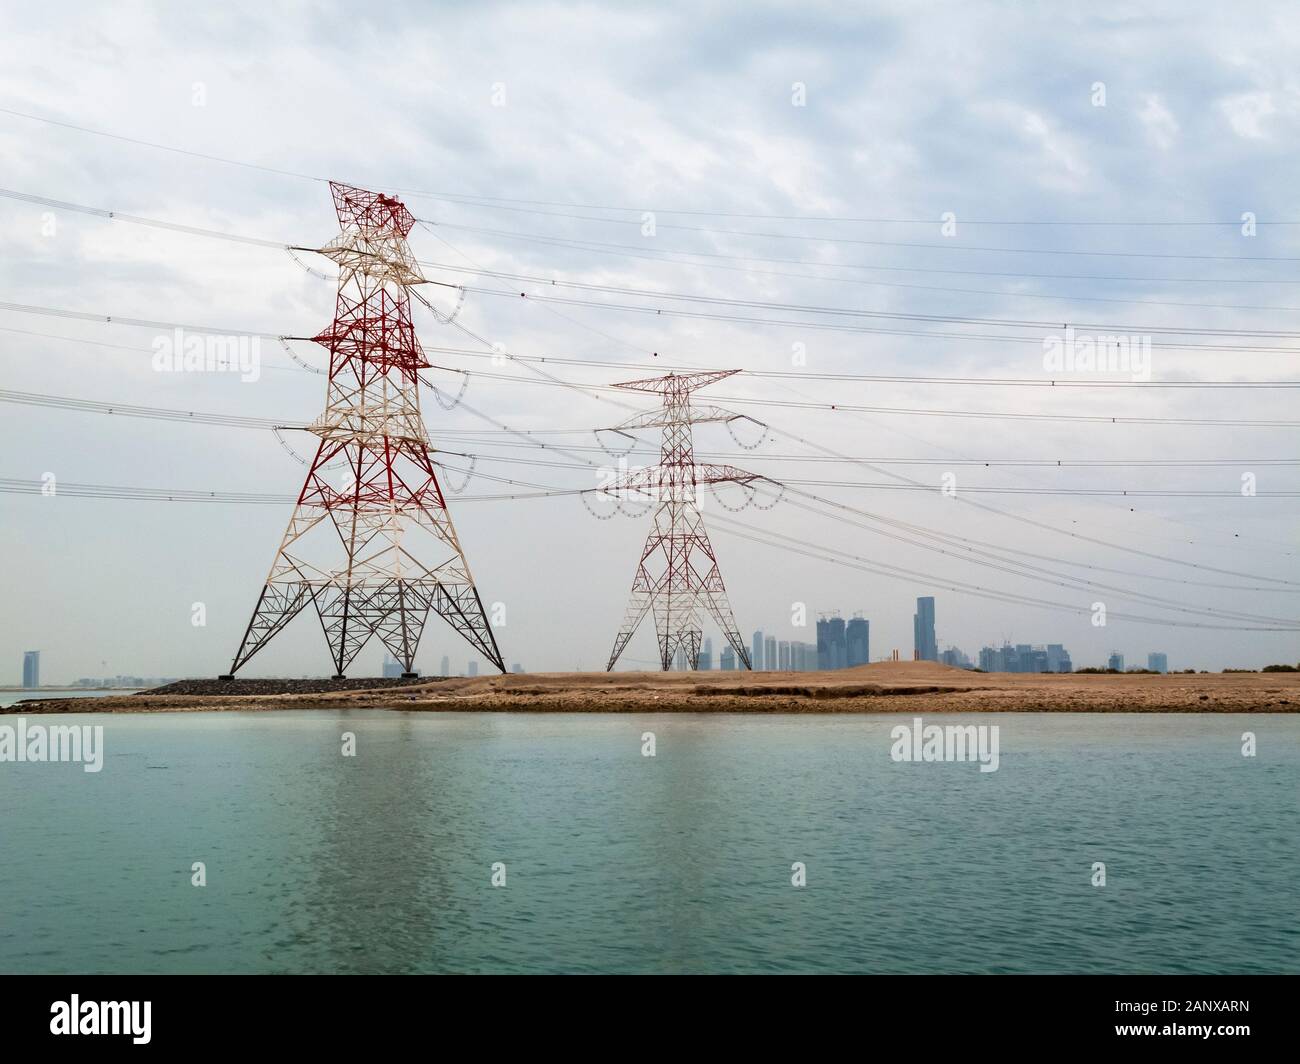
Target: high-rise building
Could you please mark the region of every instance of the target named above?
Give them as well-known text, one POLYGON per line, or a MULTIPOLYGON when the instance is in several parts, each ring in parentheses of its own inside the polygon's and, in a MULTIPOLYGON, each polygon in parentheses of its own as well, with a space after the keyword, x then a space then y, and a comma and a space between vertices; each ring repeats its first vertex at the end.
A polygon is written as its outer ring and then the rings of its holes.
POLYGON ((971 667, 971 662, 968 656, 958 648, 950 646, 940 653, 940 662, 946 665, 961 668, 967 668, 971 667))
POLYGON ((762 631, 760 630, 754 632, 752 639, 751 662, 752 670, 757 671, 763 670, 765 666, 764 659, 764 637, 762 631))
POLYGON ((440 668, 440 674, 445 677, 450 675, 450 661, 448 656, 444 655, 441 659, 440 668))
POLYGON ((938 661, 938 652, 935 631, 935 601, 933 597, 917 597, 914 618, 914 655, 917 660, 938 661))
POLYGON ((385 678, 396 678, 401 677, 404 670, 402 664, 386 653, 382 665, 382 676, 385 678))
POLYGON ((847 663, 846 632, 845 622, 835 611, 819 618, 816 625, 817 639, 817 661, 819 669, 828 670, 844 668, 847 663))
POLYGON ((777 650, 777 639, 773 636, 766 636, 764 642, 764 654, 765 668, 769 671, 773 671, 778 667, 777 650))
POLYGON ((698 669, 702 671, 711 671, 713 667, 712 662, 712 643, 711 638, 705 638, 698 659, 698 669))
POLYGON ((1160 652, 1152 652, 1148 654, 1148 661, 1147 668, 1151 671, 1163 674, 1168 672, 1167 654, 1160 652))
POLYGON ((782 671, 790 671, 792 667, 791 662, 791 644, 787 641, 779 641, 777 649, 778 659, 778 668, 782 671))
POLYGON ((734 649, 729 644, 723 647, 720 658, 720 668, 724 671, 735 671, 736 667, 736 658, 734 649))
POLYGON ((851 667, 868 664, 870 660, 869 645, 869 621, 863 618, 858 613, 848 621, 846 628, 846 666, 851 667))
MULTIPOLYGON (((986 672, 1011 672, 1015 673, 1068 672, 1072 671, 1072 664, 1069 654, 1062 645, 1052 644, 1045 647, 1026 644, 1011 645, 1005 642, 1001 647, 986 646, 980 650, 978 658, 979 668, 986 672)), ((943 661, 947 662, 947 651, 943 661)))
POLYGON ((1108 659, 1107 666, 1108 669, 1113 669, 1119 672, 1125 671, 1125 662, 1124 655, 1118 652, 1112 652, 1108 659))
POLYGON ((478 664, 477 660, 471 660, 468 662, 467 675, 469 677, 476 677, 478 674, 478 664))
POLYGON ((39 674, 40 650, 24 651, 23 661, 22 684, 23 688, 36 688, 40 686, 39 674))

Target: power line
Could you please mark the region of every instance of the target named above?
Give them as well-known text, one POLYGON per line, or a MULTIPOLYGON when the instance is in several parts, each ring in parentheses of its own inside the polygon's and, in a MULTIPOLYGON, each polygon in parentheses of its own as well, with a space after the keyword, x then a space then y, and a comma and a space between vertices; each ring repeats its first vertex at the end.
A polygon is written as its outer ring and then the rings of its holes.
MULTIPOLYGON (((825 373, 804 370, 776 371, 745 369, 746 377, 819 381, 859 381, 950 385, 1061 388, 1107 388, 1122 387, 1191 389, 1300 387, 1300 380, 1235 381, 1225 380, 1084 380, 1043 377, 971 377, 897 374, 825 373)), ((514 360, 578 367, 604 367, 622 370, 689 371, 699 367, 668 363, 651 364, 559 356, 533 356, 513 355, 514 360)), ((425 351, 481 359, 494 357, 485 353, 469 349, 426 345, 425 351)))
MULTIPOLYGON (((1300 262, 1300 257, 1288 256, 1239 255, 1234 256, 1181 253, 1106 251, 1052 248, 1022 248, 967 245, 952 241, 942 244, 806 234, 796 234, 727 229, 656 222, 655 229, 772 240, 798 240, 839 245, 1025 255, 1059 255, 1081 257, 1229 262, 1270 262, 1289 263, 1300 262)), ((642 219, 623 219, 586 215, 549 213, 553 216, 609 224, 643 226, 642 219)), ((432 219, 419 219, 432 225, 448 224, 432 219)))
MULTIPOLYGON (((999 602, 1033 606, 1087 616, 1091 610, 1069 604, 1000 592, 979 586, 937 577, 933 574, 868 560, 844 551, 819 548, 805 540, 764 531, 727 517, 716 514, 713 520, 721 525, 721 531, 763 545, 775 547, 786 554, 792 553, 837 565, 842 565, 894 579, 922 580, 928 585, 999 602)), ((1221 625, 1149 617, 1111 610, 1108 616, 1169 627, 1241 631, 1292 631, 1288 628, 1221 625)))
MULTIPOLYGON (((1246 427, 1271 428, 1300 426, 1300 421, 1276 420, 1146 417, 1122 415, 1097 415, 956 410, 934 408, 870 406, 852 404, 754 398, 739 396, 718 396, 719 400, 736 404, 812 410, 860 412, 920 416, 994 420, 1151 425, 1177 425, 1203 427, 1246 427)), ((0 303, 0 310, 15 310, 20 312, 159 328, 188 328, 196 331, 221 332, 211 327, 125 318, 25 305, 0 303)), ((544 379, 534 380, 513 375, 476 371, 457 371, 469 376, 535 385, 564 387, 598 398, 597 392, 614 390, 609 386, 581 386, 538 370, 544 379)), ((468 329, 462 330, 491 347, 490 343, 468 329)), ((627 403, 606 399, 618 405, 631 409, 627 403)), ((242 333, 246 335, 268 336, 261 333, 242 333)))
MULTIPOLYGON (((678 249, 653 250, 643 246, 551 236, 441 222, 420 221, 440 228, 503 237, 509 239, 589 251, 606 252, 664 262, 681 261, 656 257, 660 255, 675 255, 728 261, 809 266, 830 269, 836 269, 1037 279, 1108 281, 1143 283, 1280 284, 1292 285, 1298 282, 1292 278, 1205 278, 1046 273, 1023 271, 964 270, 941 267, 923 267, 852 263, 832 263, 824 261, 753 255, 739 255, 678 249)), ((823 280, 832 278, 809 278, 823 280)), ((701 266, 705 263, 690 263, 701 266)))
MULTIPOLYGON (((1148 335, 1189 335, 1294 338, 1300 336, 1296 331, 1227 329, 1092 323, 1088 322, 1058 323, 1053 321, 875 311, 853 308, 802 305, 775 301, 748 300, 558 280, 436 263, 420 263, 427 266, 497 278, 528 281, 554 287, 725 307, 793 311, 798 313, 870 319, 979 325, 1001 328, 1070 328, 1148 335)), ((104 218, 280 250, 314 250, 303 246, 229 233, 134 215, 0 188, 0 196, 104 218)), ((648 313, 650 309, 602 302, 560 299, 535 294, 530 298, 599 308, 648 313)), ((759 324, 796 325, 806 324, 722 315, 711 316, 670 309, 668 314, 759 324)), ((988 339, 960 334, 902 332, 897 335, 932 335, 947 338, 988 339)), ((1255 350, 1237 346, 1188 345, 1193 349, 1255 350)), ((454 286, 459 289, 496 296, 492 290, 454 286)), ((1019 341, 1041 342, 1041 337, 1020 337, 1019 341)), ((1291 349, 1261 348, 1266 351, 1289 353, 1291 349)), ((1257 309, 1300 310, 1296 308, 1252 308, 1257 309)), ((857 329, 849 331, 880 331, 868 329, 857 329)))
MULTIPOLYGON (((447 285, 474 293, 527 299, 537 302, 586 307, 597 309, 654 316, 664 316, 806 330, 858 333, 892 336, 915 336, 933 339, 1029 344, 1043 348, 1044 336, 1019 336, 886 328, 864 325, 768 318, 693 311, 677 308, 661 308, 514 292, 497 292, 479 287, 447 285)), ((1151 340, 1148 345, 1153 349, 1187 351, 1230 352, 1248 352, 1266 354, 1300 354, 1298 348, 1243 344, 1217 344, 1175 343, 1151 340)), ((884 315, 889 318, 902 315, 884 315)))
MULTIPOLYGON (((57 481, 52 486, 41 480, 0 478, 0 493, 37 495, 53 498, 65 497, 133 501, 176 502, 206 502, 235 504, 292 506, 297 500, 296 496, 276 494, 104 485, 57 481)), ((460 495, 456 503, 482 501, 510 501, 522 499, 573 495, 572 491, 563 490, 518 494, 460 495)))
MULTIPOLYGON (((485 206, 496 203, 554 206, 582 209, 612 210, 700 216, 820 222, 839 222, 935 225, 936 219, 814 215, 786 215, 767 212, 743 212, 674 208, 649 208, 484 196, 415 188, 393 187, 391 191, 403 194, 485 206)), ((7 108, 0 108, 0 113, 77 132, 198 159, 292 178, 328 183, 327 177, 182 148, 7 108)), ((962 225, 1042 227, 1239 227, 1240 221, 1171 221, 1041 220, 961 220, 962 225)), ((1300 222, 1285 220, 1256 220, 1256 226, 1292 226, 1300 222)))
MULTIPOLYGON (((657 207, 622 206, 500 197, 439 191, 396 189, 397 192, 451 203, 547 215, 555 212, 526 210, 522 207, 500 205, 518 204, 627 212, 712 217, 818 222, 915 225, 934 226, 943 222, 942 218, 912 218, 795 214, 782 214, 767 212, 743 212, 657 207)), ((1242 220, 1206 221, 1153 221, 1041 220, 984 220, 959 217, 962 226, 1055 227, 1221 227, 1241 228, 1242 220)), ((1300 221, 1256 221, 1255 226, 1285 226, 1300 225, 1300 221)))
MULTIPOLYGON (((1300 619, 1251 614, 1211 607, 1190 606, 1175 600, 1086 578, 1062 574, 1058 568, 1048 568, 1030 563, 1002 548, 981 547, 965 537, 955 536, 892 519, 871 515, 866 522, 849 517, 844 513, 867 513, 847 507, 841 513, 831 513, 822 508, 793 498, 788 500, 797 507, 901 543, 1021 577, 1077 590, 1101 591, 1179 612, 1228 617, 1240 620, 1276 622, 1300 627, 1300 619)), ((804 498, 817 498, 805 492, 793 492, 804 498)), ((1046 559, 1059 566, 1059 559, 1046 559)))

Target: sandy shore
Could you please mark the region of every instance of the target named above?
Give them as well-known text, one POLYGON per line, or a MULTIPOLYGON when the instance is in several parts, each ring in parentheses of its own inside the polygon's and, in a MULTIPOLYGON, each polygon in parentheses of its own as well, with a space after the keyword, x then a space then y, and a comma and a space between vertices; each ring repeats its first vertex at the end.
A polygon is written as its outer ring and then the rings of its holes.
POLYGON ((83 713, 380 708, 439 711, 559 712, 778 712, 782 713, 1049 712, 1300 712, 1300 673, 1174 674, 1170 675, 982 674, 930 663, 889 662, 830 672, 558 673, 436 679, 387 690, 358 690, 284 694, 150 694, 33 701, 7 707, 3 713, 83 713))

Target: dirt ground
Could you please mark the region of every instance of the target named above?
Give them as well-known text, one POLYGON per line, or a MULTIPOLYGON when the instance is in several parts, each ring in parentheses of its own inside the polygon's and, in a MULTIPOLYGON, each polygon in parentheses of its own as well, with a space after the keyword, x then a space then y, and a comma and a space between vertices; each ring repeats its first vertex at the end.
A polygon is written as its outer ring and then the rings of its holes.
POLYGON ((886 662, 831 672, 555 673, 432 679, 395 689, 266 694, 148 694, 24 702, 0 711, 9 714, 44 712, 121 712, 370 708, 443 711, 561 712, 779 712, 784 713, 1047 712, 1300 712, 1300 673, 1169 674, 981 674, 926 662, 886 662))

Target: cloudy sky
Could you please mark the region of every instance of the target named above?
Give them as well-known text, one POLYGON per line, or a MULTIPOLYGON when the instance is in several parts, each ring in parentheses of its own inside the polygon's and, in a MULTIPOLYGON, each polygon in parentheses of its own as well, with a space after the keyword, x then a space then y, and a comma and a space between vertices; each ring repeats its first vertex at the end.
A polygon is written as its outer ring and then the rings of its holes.
MULTIPOLYGON (((527 362, 495 368, 469 336, 419 310, 420 335, 440 365, 471 372, 462 406, 447 412, 425 395, 425 417, 439 447, 479 455, 478 472, 555 488, 589 488, 606 457, 593 433, 646 404, 596 388, 667 365, 751 370, 700 395, 772 426, 766 439, 752 423, 697 428, 696 449, 864 512, 919 527, 843 522, 783 502, 765 512, 729 492, 704 504, 741 631, 812 640, 792 619, 796 605, 871 619, 873 657, 911 653, 914 597, 936 595, 939 642, 973 654, 990 642, 1064 643, 1079 666, 1167 651, 1171 667, 1255 666, 1300 658, 1296 631, 1231 630, 1281 626, 1298 615, 1295 497, 1297 429, 1248 422, 1296 420, 1295 389, 1137 387, 1131 373, 1049 372, 1043 342, 1068 322, 1082 333, 1149 337, 1151 381, 1292 381, 1299 314, 1295 145, 1300 139, 1300 15, 1287 5, 762 4, 188 5, 22 5, 4 2, 0 40, 0 287, 4 303, 275 335, 312 335, 332 317, 334 269, 325 259, 101 217, 11 196, 11 192, 279 243, 319 247, 338 231, 325 178, 398 193, 422 220, 411 243, 429 278, 469 287, 458 321, 517 356, 571 359, 545 368, 577 389, 543 382, 527 362), (1043 387, 862 379, 862 375, 1128 382, 1117 387, 1043 387), (572 448, 566 457, 524 444, 499 423, 572 448), (975 460, 1134 462, 1086 466, 975 465, 975 460), (1052 494, 1048 491, 1172 491, 1164 496, 1052 494)), ((205 675, 226 671, 288 518, 287 506, 81 498, 0 494, 0 684, 18 680, 22 650, 40 648, 47 682, 100 674, 205 675)), ((451 506, 484 600, 507 607, 497 635, 506 659, 532 669, 603 668, 649 519, 596 519, 575 496, 476 502, 505 488, 475 476, 451 506)), ((264 339, 260 375, 155 372, 150 348, 161 329, 0 309, 7 398, 14 392, 306 423, 321 410, 325 381, 264 339)), ((266 429, 178 423, 4 402, 2 479, 296 495, 305 470, 266 429)), ((329 667, 318 626, 305 614, 247 667, 247 675, 320 674, 329 667)), ((470 651, 443 627, 430 624, 417 664, 463 671, 470 651)), ((624 655, 629 668, 655 659, 649 623, 624 655)), ((430 377, 454 396, 465 377, 437 370, 430 377)), ((322 366, 321 350, 296 343, 300 362, 322 366)), ((378 670, 377 643, 351 671, 378 670)))

